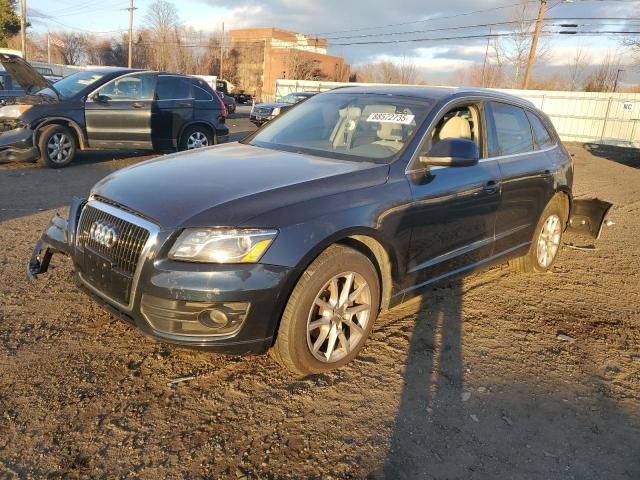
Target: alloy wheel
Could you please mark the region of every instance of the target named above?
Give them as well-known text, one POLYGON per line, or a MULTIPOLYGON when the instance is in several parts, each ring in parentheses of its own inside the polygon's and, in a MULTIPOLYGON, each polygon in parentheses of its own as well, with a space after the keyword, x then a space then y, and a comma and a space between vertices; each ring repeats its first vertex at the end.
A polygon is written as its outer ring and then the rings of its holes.
POLYGON ((187 150, 204 147, 208 146, 208 141, 207 137, 204 133, 199 131, 195 131, 188 137, 187 142, 187 150))
POLYGON ((71 140, 65 133, 54 133, 49 139, 47 143, 47 154, 50 160, 55 163, 64 163, 70 158, 72 146, 71 140))
POLYGON ((371 316, 371 292, 369 286, 362 276, 354 272, 345 272, 335 276, 328 281, 317 295, 312 305, 307 322, 307 344, 314 357, 322 362, 333 363, 343 358, 358 346, 364 339, 364 333, 371 316))
POLYGON ((547 269, 552 263, 559 249, 561 239, 562 227, 561 221, 558 215, 552 213, 545 221, 543 225, 538 239, 537 248, 537 260, 540 266, 547 269))

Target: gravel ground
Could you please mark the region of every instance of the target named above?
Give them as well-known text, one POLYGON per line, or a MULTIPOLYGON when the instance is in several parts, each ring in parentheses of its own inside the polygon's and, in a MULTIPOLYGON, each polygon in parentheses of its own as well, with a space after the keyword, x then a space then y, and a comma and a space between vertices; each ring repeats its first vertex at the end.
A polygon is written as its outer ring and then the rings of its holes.
MULTIPOLYGON (((564 248, 553 274, 527 276, 511 272, 505 265, 451 284, 385 313, 358 359, 341 371, 300 379, 283 372, 268 356, 235 357, 170 347, 146 338, 99 307, 74 286, 69 260, 56 257, 54 268, 34 286, 25 280, 24 266, 33 244, 57 207, 63 212, 71 194, 82 194, 104 174, 141 159, 88 155, 76 165, 61 171, 38 169, 31 165, 0 165, 0 472, 0 478, 216 478, 535 479, 640 479, 640 470, 640 192, 640 156, 637 151, 572 144, 576 165, 576 194, 603 198, 616 203, 611 217, 617 224, 605 230, 594 252, 564 248), (196 378, 170 386, 168 382, 183 377, 196 378)), ((241 118, 233 129, 243 131, 245 119, 241 118)))

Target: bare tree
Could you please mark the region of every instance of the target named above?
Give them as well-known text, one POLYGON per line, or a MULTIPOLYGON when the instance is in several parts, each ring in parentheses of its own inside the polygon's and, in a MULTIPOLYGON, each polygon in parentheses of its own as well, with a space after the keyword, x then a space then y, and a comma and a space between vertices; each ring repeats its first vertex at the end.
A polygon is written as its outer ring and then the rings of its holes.
POLYGON ((72 32, 59 32, 54 35, 57 41, 54 45, 54 47, 59 53, 64 64, 69 65, 78 65, 86 58, 86 47, 87 41, 86 37, 80 34, 72 32))
POLYGON ((318 80, 323 79, 323 75, 320 69, 320 62, 305 55, 297 49, 289 49, 287 56, 287 68, 286 75, 288 78, 300 80, 318 80))
POLYGON ((620 57, 615 56, 608 52, 604 59, 597 67, 585 80, 584 90, 590 92, 609 92, 613 91, 617 74, 621 63, 620 57))
POLYGON ((176 34, 180 23, 176 6, 174 4, 164 0, 155 0, 148 8, 144 19, 149 31, 150 35, 151 44, 149 45, 151 53, 151 67, 160 70, 171 70, 176 64, 176 47, 178 43, 178 39, 176 34))
MULTIPOLYGON (((533 31, 535 26, 527 7, 527 2, 521 7, 515 7, 510 17, 512 22, 511 34, 502 38, 500 41, 496 41, 493 45, 493 59, 495 63, 508 65, 512 68, 513 72, 511 87, 517 89, 520 85, 520 78, 527 63, 531 46, 533 31)), ((534 64, 541 63, 548 59, 550 51, 548 43, 542 38, 538 43, 534 64)))
POLYGON ((385 60, 375 63, 364 64, 358 67, 355 71, 357 81, 377 83, 391 83, 412 84, 418 82, 418 76, 415 64, 403 58, 401 62, 397 63, 390 60, 385 60))
POLYGON ((576 50, 574 55, 568 65, 568 78, 569 82, 568 88, 573 91, 580 89, 584 78, 586 68, 589 63, 589 57, 581 46, 576 50))

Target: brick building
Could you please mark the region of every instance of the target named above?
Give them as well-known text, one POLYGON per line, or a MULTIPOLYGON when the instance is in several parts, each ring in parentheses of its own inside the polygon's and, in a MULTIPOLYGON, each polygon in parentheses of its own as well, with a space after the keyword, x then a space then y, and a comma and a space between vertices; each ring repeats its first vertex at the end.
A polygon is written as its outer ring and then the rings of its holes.
POLYGON ((327 40, 274 28, 249 28, 229 31, 230 47, 238 52, 237 61, 238 76, 242 81, 239 87, 257 95, 264 100, 272 99, 275 93, 275 81, 282 78, 293 79, 314 79, 336 81, 347 81, 349 76, 349 66, 342 57, 327 55, 327 40))

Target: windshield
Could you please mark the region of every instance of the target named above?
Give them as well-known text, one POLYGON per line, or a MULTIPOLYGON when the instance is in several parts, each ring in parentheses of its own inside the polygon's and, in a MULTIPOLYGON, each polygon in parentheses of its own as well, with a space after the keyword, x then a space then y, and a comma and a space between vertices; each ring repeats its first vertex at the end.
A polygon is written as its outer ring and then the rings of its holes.
POLYGON ((418 100, 402 96, 373 94, 355 94, 346 92, 317 95, 300 104, 264 127, 248 140, 248 144, 279 150, 291 151, 342 159, 383 163, 390 162, 399 155, 410 142, 432 106, 432 101, 425 99, 418 100))
MULTIPOLYGON (((64 97, 72 96, 103 78, 106 73, 98 72, 84 71, 73 74, 58 81, 53 84, 56 90, 64 97)), ((38 92, 52 96, 56 96, 54 91, 48 87, 38 92)))
POLYGON ((300 96, 298 96, 291 94, 284 96, 281 100, 282 103, 293 104, 297 103, 305 98, 306 97, 300 96))

